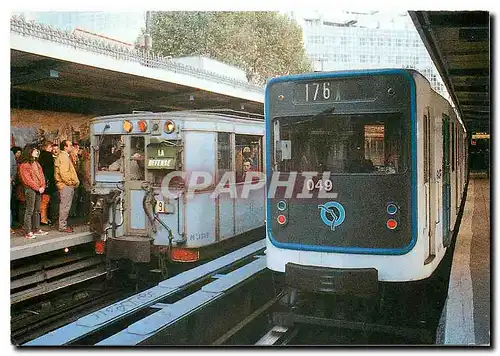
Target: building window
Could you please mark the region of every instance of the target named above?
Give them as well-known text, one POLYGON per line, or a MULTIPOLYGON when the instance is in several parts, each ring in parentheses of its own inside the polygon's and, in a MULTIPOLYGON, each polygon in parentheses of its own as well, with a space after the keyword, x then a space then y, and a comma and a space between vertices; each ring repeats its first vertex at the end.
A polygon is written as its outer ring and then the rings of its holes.
POLYGON ((374 64, 379 64, 380 62, 380 56, 378 55, 371 55, 371 62, 374 64))
POLYGON ((360 45, 362 46, 366 45, 366 40, 368 39, 361 37, 360 40, 360 45))

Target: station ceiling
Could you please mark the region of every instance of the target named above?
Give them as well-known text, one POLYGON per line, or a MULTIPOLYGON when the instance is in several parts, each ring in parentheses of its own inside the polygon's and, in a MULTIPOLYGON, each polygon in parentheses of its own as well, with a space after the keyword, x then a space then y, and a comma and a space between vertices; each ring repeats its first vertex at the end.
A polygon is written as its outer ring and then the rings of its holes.
POLYGON ((478 132, 490 133, 490 17, 488 11, 408 11, 430 55, 443 79, 449 93, 457 108, 471 133, 478 132))
POLYGON ((100 115, 127 113, 137 110, 160 112, 177 110, 217 108, 227 108, 263 114, 263 103, 254 102, 164 81, 89 66, 11 49, 11 108, 25 108, 42 110, 63 111, 100 115))

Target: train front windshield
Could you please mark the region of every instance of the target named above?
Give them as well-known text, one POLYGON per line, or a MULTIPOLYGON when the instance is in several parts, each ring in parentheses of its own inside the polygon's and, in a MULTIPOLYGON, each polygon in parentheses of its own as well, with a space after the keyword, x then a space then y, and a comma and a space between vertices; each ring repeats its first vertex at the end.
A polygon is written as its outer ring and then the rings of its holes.
POLYGON ((397 113, 378 113, 374 114, 324 114, 305 116, 278 117, 273 120, 271 133, 273 137, 273 169, 282 172, 330 172, 334 174, 391 174, 402 173, 407 170, 407 157, 406 130, 404 116, 397 113))

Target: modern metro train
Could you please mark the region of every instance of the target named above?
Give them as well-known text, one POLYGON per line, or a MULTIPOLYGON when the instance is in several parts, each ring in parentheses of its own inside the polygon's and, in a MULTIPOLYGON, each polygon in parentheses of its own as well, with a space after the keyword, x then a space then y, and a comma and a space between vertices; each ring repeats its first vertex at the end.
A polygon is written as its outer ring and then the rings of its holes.
POLYGON ((396 69, 381 69, 312 73, 277 77, 268 81, 265 91, 265 112, 267 157, 266 162, 266 210, 267 264, 269 269, 285 278, 286 284, 294 288, 320 293, 371 292, 386 282, 424 281, 435 273, 452 241, 452 234, 465 192, 467 177, 467 131, 461 119, 447 101, 432 89, 428 81, 416 70, 396 69), (277 183, 278 179, 289 184, 277 183))
POLYGON ((92 208, 90 226, 96 237, 96 253, 105 254, 108 260, 129 260, 133 262, 152 263, 152 255, 158 260, 160 269, 165 270, 167 262, 192 262, 201 260, 232 246, 241 244, 246 233, 264 226, 264 182, 256 189, 250 190, 248 199, 242 199, 240 193, 247 183, 236 180, 230 182, 237 194, 233 196, 226 194, 211 196, 225 172, 235 172, 238 177, 242 171, 243 160, 251 160, 253 171, 263 171, 264 133, 264 123, 262 115, 226 110, 195 110, 163 113, 139 113, 98 117, 91 121, 92 208), (193 177, 193 172, 202 172, 202 179, 198 176, 193 177), (174 172, 178 173, 171 175, 171 180, 165 181, 165 177, 174 172), (194 187, 190 195, 189 186, 194 187))

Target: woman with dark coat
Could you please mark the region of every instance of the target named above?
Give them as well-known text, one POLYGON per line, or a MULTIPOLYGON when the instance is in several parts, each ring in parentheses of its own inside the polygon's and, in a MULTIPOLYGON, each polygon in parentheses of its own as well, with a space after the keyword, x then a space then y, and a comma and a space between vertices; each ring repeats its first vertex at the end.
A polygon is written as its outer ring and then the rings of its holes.
POLYGON ((52 142, 46 141, 42 144, 39 158, 39 162, 42 168, 45 177, 46 183, 46 188, 44 192, 41 197, 41 205, 40 209, 41 217, 41 221, 40 221, 42 225, 48 225, 50 222, 48 218, 48 210, 51 197, 54 193, 56 191, 54 175, 54 159, 52 156, 52 142))

